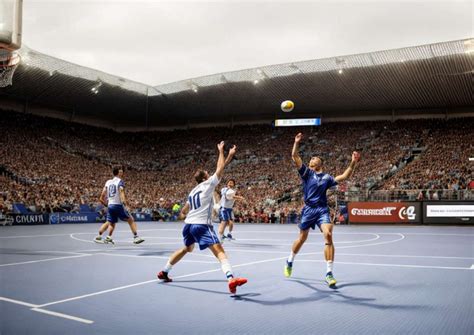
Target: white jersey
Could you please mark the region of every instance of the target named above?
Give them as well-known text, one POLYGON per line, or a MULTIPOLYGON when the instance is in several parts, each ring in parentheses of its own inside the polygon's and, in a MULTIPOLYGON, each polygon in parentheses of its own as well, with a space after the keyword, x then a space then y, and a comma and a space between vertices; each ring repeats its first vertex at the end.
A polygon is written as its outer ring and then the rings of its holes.
POLYGON ((220 206, 224 208, 231 209, 233 208, 235 201, 234 197, 235 193, 235 190, 232 189, 227 187, 223 187, 221 191, 221 195, 220 206))
POLYGON ((124 188, 124 181, 117 177, 115 177, 112 179, 107 181, 105 185, 104 190, 106 191, 108 200, 108 205, 123 205, 120 197, 120 193, 119 190, 124 188))
POLYGON ((214 201, 213 193, 220 181, 215 173, 210 178, 196 186, 190 193, 187 201, 189 205, 190 210, 185 220, 185 223, 190 224, 212 224, 211 218, 214 201))

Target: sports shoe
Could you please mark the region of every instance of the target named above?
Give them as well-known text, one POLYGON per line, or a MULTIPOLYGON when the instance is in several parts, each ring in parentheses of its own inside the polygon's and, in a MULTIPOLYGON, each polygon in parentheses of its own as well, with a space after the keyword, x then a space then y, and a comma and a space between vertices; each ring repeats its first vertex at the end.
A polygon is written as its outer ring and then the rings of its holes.
POLYGON ((284 273, 285 277, 289 278, 290 276, 291 278, 292 270, 292 263, 288 262, 288 259, 286 262, 285 270, 284 268, 284 273))
POLYGON ((330 287, 335 286, 337 282, 335 278, 333 276, 332 272, 328 272, 326 275, 326 279, 325 279, 327 283, 330 287))
POLYGON ((103 244, 104 242, 104 240, 103 240, 101 235, 98 235, 94 240, 95 243, 98 243, 103 244))
POLYGON ((145 240, 139 237, 140 236, 135 236, 133 242, 135 244, 139 244, 145 241, 145 240))
POLYGON ((165 282, 172 282, 172 280, 169 276, 168 278, 168 273, 163 271, 160 271, 157 275, 158 279, 163 280, 165 282))
POLYGON ((228 239, 231 240, 235 240, 232 235, 233 234, 228 233, 227 236, 228 239))
POLYGON ((243 285, 247 283, 247 279, 245 278, 231 278, 228 283, 229 290, 233 295, 234 293, 235 295, 237 286, 239 286, 243 285))
POLYGON ((109 236, 107 236, 104 241, 104 243, 107 243, 105 244, 109 243, 114 245, 115 243, 113 239, 109 236))

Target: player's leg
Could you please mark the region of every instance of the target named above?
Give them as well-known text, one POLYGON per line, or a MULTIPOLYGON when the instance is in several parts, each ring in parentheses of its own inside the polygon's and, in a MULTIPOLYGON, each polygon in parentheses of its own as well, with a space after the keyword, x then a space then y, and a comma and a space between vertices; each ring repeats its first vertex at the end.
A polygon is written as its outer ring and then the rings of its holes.
POLYGON ((284 273, 286 277, 290 277, 292 272, 293 263, 296 255, 300 250, 303 245, 307 239, 309 232, 309 226, 306 230, 300 229, 300 232, 298 237, 294 242, 292 246, 291 252, 287 260, 285 268, 284 273))
POLYGON ((326 281, 330 286, 334 286, 337 282, 333 275, 333 265, 335 252, 335 248, 333 242, 333 225, 329 223, 324 223, 326 224, 321 224, 320 228, 321 228, 324 237, 325 245, 324 250, 324 254, 327 265, 326 277, 326 281))
POLYGON ((221 219, 221 221, 218 228, 218 234, 220 238, 220 239, 222 242, 225 238, 224 231, 225 233, 225 228, 227 224, 227 221, 221 219))
POLYGON ((117 222, 117 218, 113 209, 110 208, 107 210, 106 221, 104 224, 102 224, 99 230, 99 234, 94 240, 94 242, 99 243, 105 243, 105 242, 102 238, 102 234, 106 231, 111 224, 117 222))
POLYGON ((224 250, 222 245, 220 243, 216 243, 208 246, 211 251, 221 264, 222 271, 225 274, 228 281, 228 286, 231 293, 235 295, 237 286, 243 285, 248 282, 246 278, 238 278, 234 277, 233 271, 230 263, 224 250))
POLYGON ((228 231, 227 238, 228 238, 232 240, 233 238, 232 233, 234 225, 234 223, 233 219, 230 219, 228 225, 228 231))
POLYGON ((285 264, 284 273, 286 277, 290 277, 292 273, 292 269, 295 256, 300 250, 303 245, 307 239, 310 228, 314 229, 316 224, 316 215, 315 210, 305 205, 301 213, 301 221, 298 226, 300 230, 298 238, 293 243, 291 252, 285 264))
POLYGON ((184 247, 177 250, 171 255, 162 271, 157 274, 158 278, 166 282, 171 282, 172 280, 168 275, 172 269, 174 265, 178 263, 188 252, 192 252, 194 248, 194 244, 197 242, 193 235, 191 231, 191 224, 186 224, 183 229, 182 233, 183 237, 184 247))
POLYGON ((104 240, 105 243, 115 244, 114 239, 113 241, 112 237, 111 237, 115 229, 116 223, 111 223, 110 222, 108 235, 104 240))
POLYGON ((139 244, 145 241, 144 240, 144 239, 138 236, 137 230, 137 226, 132 216, 127 212, 125 212, 125 215, 120 219, 125 219, 129 225, 134 237, 133 238, 133 243, 135 244, 139 244))

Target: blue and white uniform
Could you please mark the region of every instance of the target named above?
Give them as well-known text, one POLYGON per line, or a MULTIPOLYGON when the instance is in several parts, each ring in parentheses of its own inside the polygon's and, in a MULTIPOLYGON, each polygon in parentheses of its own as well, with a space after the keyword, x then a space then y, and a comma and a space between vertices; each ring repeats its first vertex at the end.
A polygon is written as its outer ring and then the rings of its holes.
POLYGON ((195 243, 198 243, 201 250, 205 249, 211 245, 220 243, 218 238, 213 229, 211 218, 214 201, 213 194, 215 189, 219 183, 219 179, 215 173, 210 178, 196 186, 190 193, 187 201, 190 209, 185 220, 185 226, 182 231, 185 246, 189 246, 195 243))
POLYGON ((120 195, 120 190, 124 189, 125 185, 122 179, 115 177, 112 179, 107 181, 104 188, 106 192, 108 200, 108 209, 107 214, 106 221, 112 223, 117 223, 118 219, 125 220, 129 219, 130 215, 125 208, 121 200, 120 195))
POLYGON ((234 196, 236 191, 232 189, 227 187, 223 187, 221 191, 221 197, 220 204, 219 217, 220 221, 227 221, 234 220, 233 209, 232 209, 234 205, 235 201, 234 196))
POLYGON ((315 229, 316 224, 319 228, 321 224, 330 224, 330 219, 329 210, 327 202, 326 193, 328 189, 337 185, 336 180, 328 174, 324 173, 317 173, 303 164, 301 168, 298 171, 303 183, 304 200, 305 204, 301 214, 301 222, 298 227, 302 230, 306 230, 310 228, 315 229))

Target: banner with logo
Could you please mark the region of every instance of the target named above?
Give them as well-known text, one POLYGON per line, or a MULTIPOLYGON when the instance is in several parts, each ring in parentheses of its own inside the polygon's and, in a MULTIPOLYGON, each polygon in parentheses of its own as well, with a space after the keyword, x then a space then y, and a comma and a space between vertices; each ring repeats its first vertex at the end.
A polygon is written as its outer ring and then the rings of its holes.
POLYGON ((151 214, 145 213, 139 212, 141 213, 132 213, 132 215, 135 221, 152 221, 152 217, 151 214))
POLYGON ((12 214, 7 216, 13 220, 13 225, 36 225, 49 224, 49 215, 47 214, 12 214))
POLYGON ((348 206, 349 219, 350 223, 421 223, 421 204, 418 202, 350 202, 348 206))
POLYGON ((69 223, 67 224, 76 223, 90 223, 105 222, 105 220, 100 217, 97 213, 53 213, 50 215, 49 222, 52 224, 58 224, 69 223))
POLYGON ((446 224, 450 223, 461 224, 474 224, 474 202, 470 202, 446 201, 434 201, 432 202, 424 202, 424 223, 439 223, 446 224))

